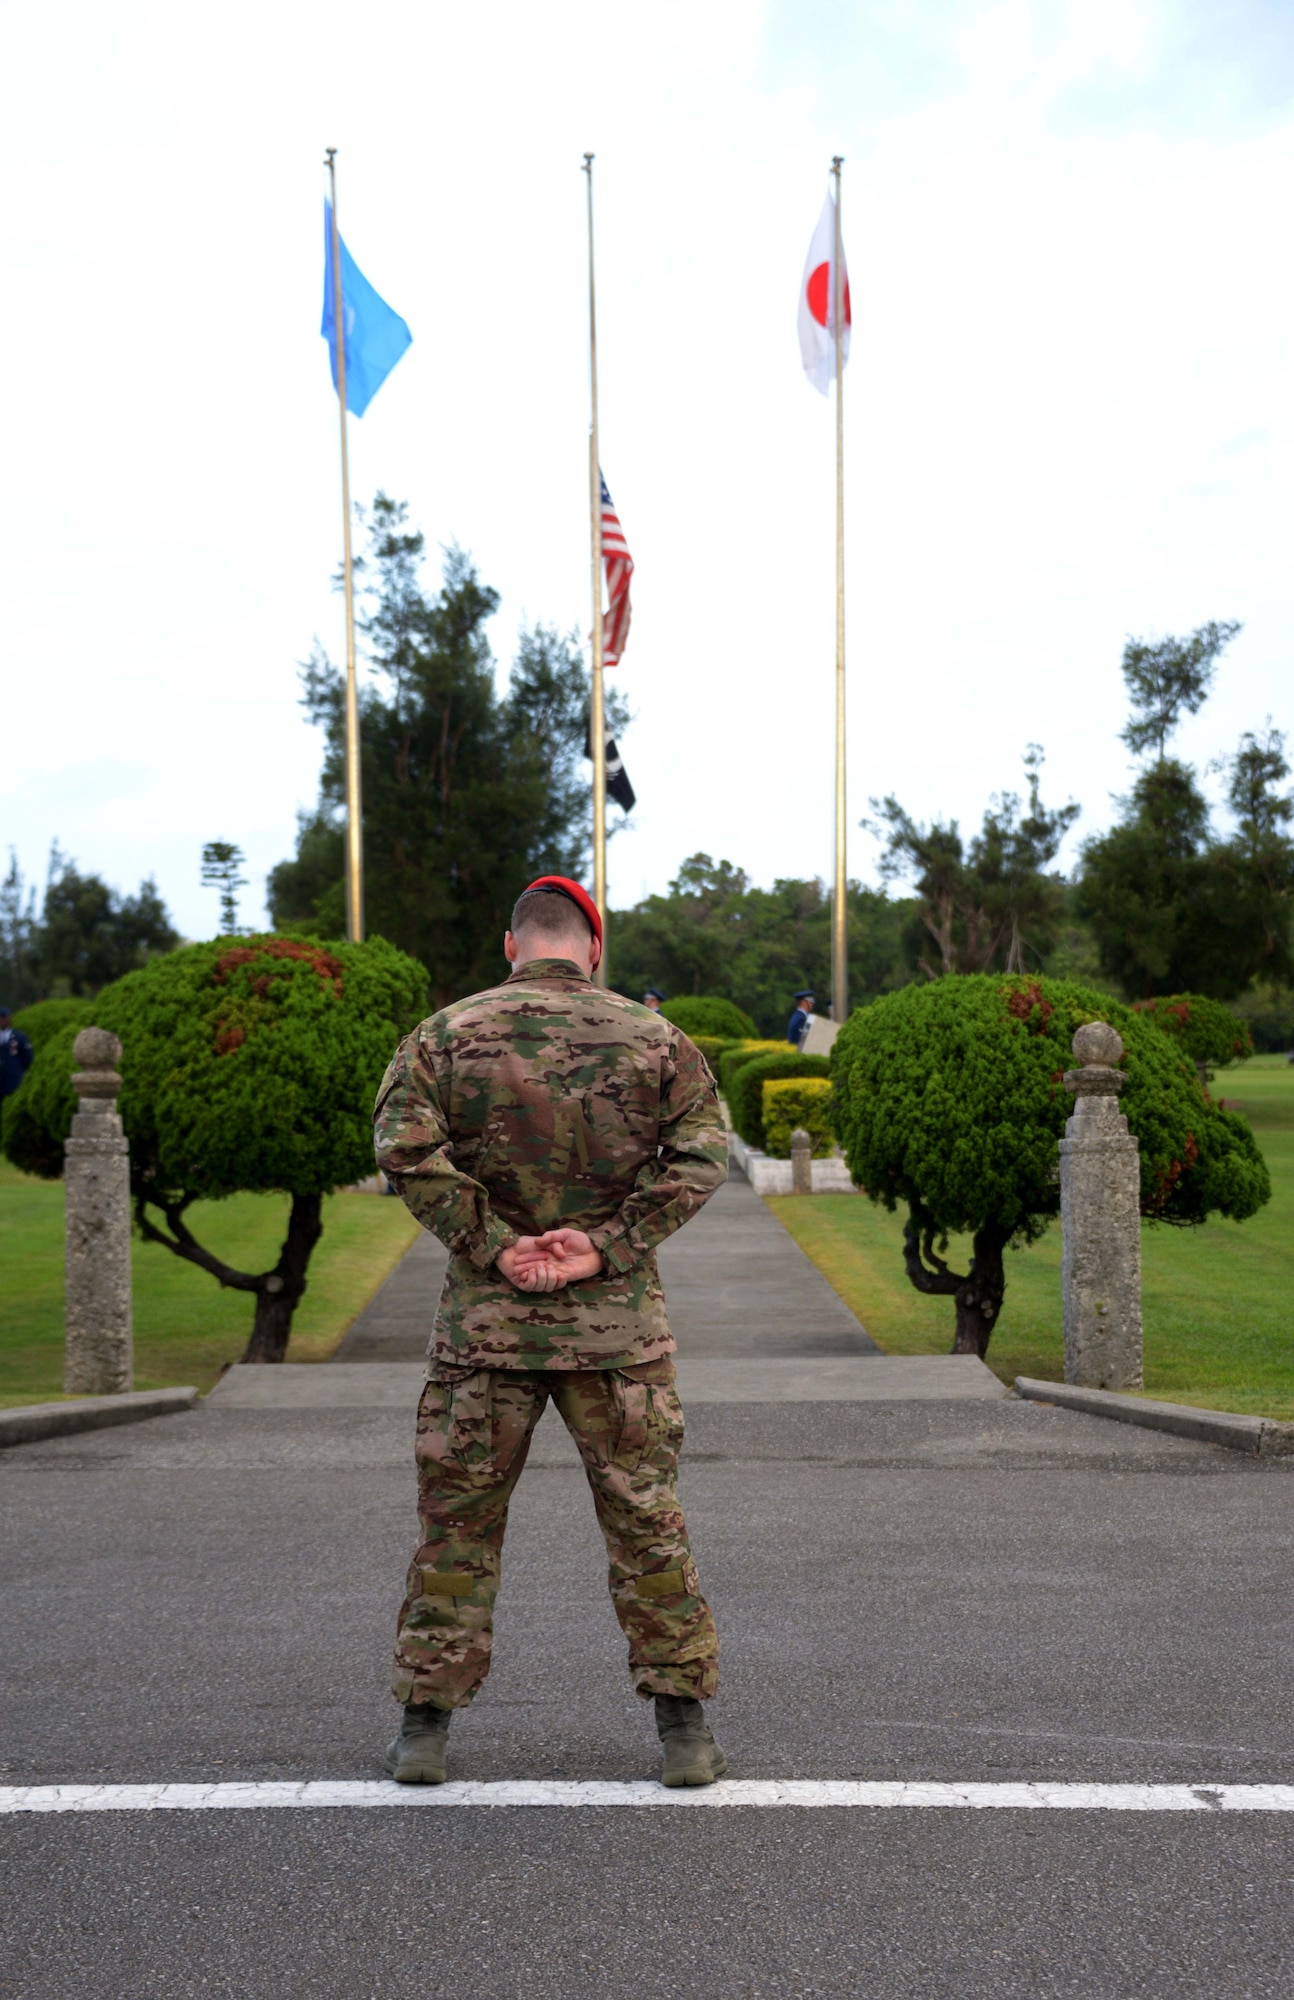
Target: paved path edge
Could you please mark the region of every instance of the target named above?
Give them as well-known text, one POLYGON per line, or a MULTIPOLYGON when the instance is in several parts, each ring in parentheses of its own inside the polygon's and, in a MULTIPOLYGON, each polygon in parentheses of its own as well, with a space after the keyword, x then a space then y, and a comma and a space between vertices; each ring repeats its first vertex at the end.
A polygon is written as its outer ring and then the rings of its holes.
POLYGON ((129 1392, 68 1402, 30 1405, 0 1411, 0 1448, 84 1431, 100 1429, 191 1409, 199 1402, 197 1387, 180 1386, 149 1391, 129 1392))
POLYGON ((1294 1423, 1150 1400, 1106 1391, 1017 1376, 1013 1385, 1018 1396, 1145 1427, 1263 1457, 1294 1454, 1294 1423))

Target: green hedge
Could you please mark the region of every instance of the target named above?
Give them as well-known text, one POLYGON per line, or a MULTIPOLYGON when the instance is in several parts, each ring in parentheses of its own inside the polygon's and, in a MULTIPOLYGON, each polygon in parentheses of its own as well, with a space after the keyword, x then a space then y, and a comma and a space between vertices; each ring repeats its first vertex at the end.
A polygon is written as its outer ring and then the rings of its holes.
POLYGON ((804 1129, 811 1137, 811 1157, 820 1158, 831 1154, 834 1142, 831 1114, 832 1084, 826 1077, 796 1077, 766 1080, 762 1089, 762 1109, 766 1151, 774 1158, 790 1159, 792 1134, 797 1127, 804 1129))
POLYGON ((1184 993, 1133 1003, 1133 1011, 1151 1020, 1163 1031, 1173 1037, 1198 1067, 1223 1067, 1233 1062, 1247 1060, 1254 1052, 1252 1035, 1248 1023, 1240 1019, 1220 1001, 1194 993, 1184 993))
POLYGON ((748 1062, 762 1055, 781 1053, 795 1053, 786 1042, 754 1040, 740 1042, 728 1047, 720 1058, 719 1075, 720 1087, 723 1095, 731 1104, 736 1074, 748 1062))
POLYGON ((763 1114, 763 1085, 770 1079, 828 1077, 830 1073, 829 1059, 825 1056, 803 1055, 787 1047, 783 1052, 760 1055, 742 1065, 736 1073, 728 1101, 734 1127, 747 1145, 762 1149, 765 1145, 763 1114))
POLYGON ((717 1076, 721 1059, 727 1051, 738 1045, 731 1039, 719 1036, 706 1034, 699 1034, 689 1037, 702 1054, 713 1073, 717 1076))
POLYGON ((666 1002, 660 1011, 694 1041, 701 1035, 730 1039, 757 1037, 758 1030, 753 1020, 731 1000, 713 995, 684 995, 666 1002))

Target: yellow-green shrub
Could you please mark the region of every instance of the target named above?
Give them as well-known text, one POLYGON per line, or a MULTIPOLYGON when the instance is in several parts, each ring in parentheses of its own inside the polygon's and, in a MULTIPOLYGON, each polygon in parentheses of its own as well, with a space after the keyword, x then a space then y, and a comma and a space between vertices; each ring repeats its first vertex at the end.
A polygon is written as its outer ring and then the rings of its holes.
POLYGON ((762 1089, 762 1109, 765 1149, 771 1157, 790 1158, 792 1134, 798 1126, 810 1135, 812 1158, 824 1157, 831 1152, 834 1140, 830 1119, 832 1085, 829 1078, 809 1076, 766 1080, 762 1089))

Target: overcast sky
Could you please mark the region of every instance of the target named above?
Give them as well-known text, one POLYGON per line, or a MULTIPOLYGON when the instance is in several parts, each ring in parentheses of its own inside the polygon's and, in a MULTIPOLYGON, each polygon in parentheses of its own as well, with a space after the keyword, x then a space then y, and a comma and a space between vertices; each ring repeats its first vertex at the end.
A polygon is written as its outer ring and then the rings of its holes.
MULTIPOLYGON (((1243 619, 1212 700, 1179 740, 1202 763, 1267 716, 1290 728, 1294 411, 1289 241, 1294 150, 1294 7, 1289 0, 981 0, 686 0, 686 4, 389 4, 362 12, 321 0, 228 0, 218 9, 71 0, 7 14, 3 79, 3 374, 0 837, 41 882, 51 841, 123 889, 152 873, 186 935, 211 934, 218 905, 198 879, 204 840, 237 841, 250 861, 243 921, 261 921, 264 873, 292 851, 296 811, 315 799, 321 745, 298 705, 297 665, 315 639, 342 653, 336 409, 320 325, 324 146, 339 147, 341 225, 358 264, 412 328, 415 343, 351 433, 354 494, 405 497, 432 550, 457 539, 502 597, 491 640, 503 675, 522 619, 588 630, 587 369, 582 152, 596 151, 603 466, 636 562, 633 631, 619 679, 637 714, 622 748, 641 803, 609 859, 613 906, 662 888, 689 852, 727 856, 760 881, 832 867, 833 409, 802 376, 795 331, 799 276, 835 151, 846 156, 843 217, 856 324, 846 389, 850 820, 891 791, 915 814, 977 822, 990 792, 1017 784, 1026 742, 1046 746, 1045 797, 1083 802, 1067 862, 1128 782, 1120 656, 1125 637, 1243 619)), ((875 880, 877 844, 854 828, 850 872, 875 880)))

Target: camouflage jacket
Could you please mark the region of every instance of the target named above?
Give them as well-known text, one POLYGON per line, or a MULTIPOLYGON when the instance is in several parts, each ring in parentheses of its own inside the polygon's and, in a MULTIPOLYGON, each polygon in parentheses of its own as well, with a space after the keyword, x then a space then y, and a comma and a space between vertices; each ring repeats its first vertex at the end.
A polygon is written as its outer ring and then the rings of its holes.
POLYGON ((654 1250, 694 1214, 727 1176, 727 1143, 713 1078, 693 1042, 660 1015, 594 985, 570 961, 541 958, 516 969, 504 984, 449 1006, 403 1040, 382 1082, 375 1108, 376 1158, 413 1213, 452 1253, 434 1325, 433 1358, 474 1368, 625 1368, 674 1350, 654 1250), (493 1261, 516 1238, 560 1226, 583 1229, 603 1255, 599 1277, 546 1294, 527 1294, 507 1283, 493 1261))

